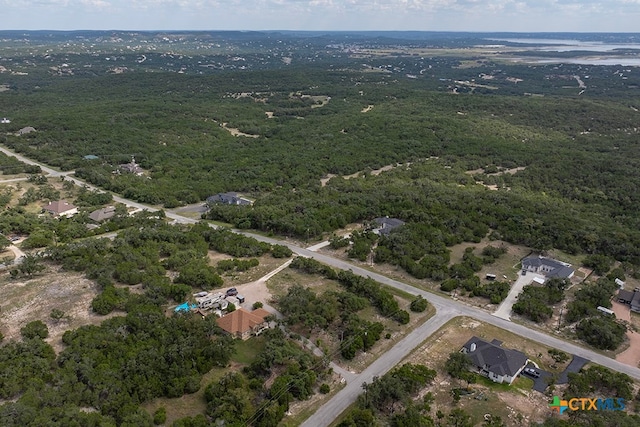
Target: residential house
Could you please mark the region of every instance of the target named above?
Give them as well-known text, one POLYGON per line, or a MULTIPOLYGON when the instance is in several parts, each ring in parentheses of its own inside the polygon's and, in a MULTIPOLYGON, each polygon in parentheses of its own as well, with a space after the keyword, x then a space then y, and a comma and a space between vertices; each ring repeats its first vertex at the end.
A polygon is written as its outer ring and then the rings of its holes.
POLYGON ((94 221, 99 223, 107 220, 111 218, 115 215, 116 211, 115 207, 111 206, 108 206, 103 208, 95 210, 89 214, 89 218, 94 221))
POLYGON ((381 235, 387 235, 393 230, 405 224, 405 222, 399 219, 395 218, 389 218, 388 216, 386 217, 375 218, 374 221, 379 226, 371 231, 375 233, 381 235))
POLYGON ((630 306, 631 311, 640 313, 640 288, 635 288, 634 291, 628 291, 623 289, 619 289, 617 294, 617 298, 618 302, 625 304, 630 306))
POLYGON ((271 314, 264 309, 259 308, 251 312, 242 308, 240 308, 220 318, 216 319, 218 326, 236 338, 245 340, 255 335, 258 335, 270 327, 265 318, 271 314))
POLYGON ((635 293, 635 292, 622 289, 621 288, 618 292, 617 296, 618 302, 628 305, 630 305, 634 297, 635 293))
POLYGON ((56 217, 71 217, 78 213, 78 208, 72 204, 64 200, 59 200, 50 202, 46 205, 43 205, 43 211, 47 212, 56 217))
POLYGON ((1 124, 8 124, 12 122, 7 118, 2 118, 0 121, 1 124))
POLYGON ((125 164, 121 164, 119 165, 119 169, 124 172, 134 174, 138 176, 139 176, 143 175, 144 171, 140 166, 140 165, 135 162, 135 159, 132 155, 132 158, 131 162, 125 164))
POLYGON ((498 340, 488 342, 473 335, 464 345, 460 351, 468 356, 477 372, 489 378, 494 382, 511 384, 522 370, 527 364, 529 359, 525 354, 519 351, 501 347, 502 342, 498 340))
POLYGON ((36 130, 35 128, 28 126, 30 127, 25 127, 19 130, 16 134, 16 136, 19 136, 27 134, 33 132, 37 131, 36 130))
POLYGON ((244 197, 240 194, 236 192, 228 192, 224 193, 219 193, 209 197, 205 200, 208 205, 217 204, 243 205, 251 205, 254 203, 252 201, 244 197))
POLYGON ((570 264, 555 260, 550 258, 539 256, 528 256, 522 260, 522 270, 539 273, 544 275, 548 278, 559 278, 564 279, 573 277, 574 271, 570 264))

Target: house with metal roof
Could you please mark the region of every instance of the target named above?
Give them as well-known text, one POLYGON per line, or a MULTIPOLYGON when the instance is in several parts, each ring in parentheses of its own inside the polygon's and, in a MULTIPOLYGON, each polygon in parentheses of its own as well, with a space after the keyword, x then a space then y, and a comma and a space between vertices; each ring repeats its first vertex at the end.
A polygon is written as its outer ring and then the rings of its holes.
POLYGON ((501 347, 502 342, 495 339, 489 342, 474 336, 464 344, 461 350, 462 353, 466 354, 477 372, 495 382, 511 384, 520 373, 526 366, 529 360, 525 354, 519 351, 501 347))

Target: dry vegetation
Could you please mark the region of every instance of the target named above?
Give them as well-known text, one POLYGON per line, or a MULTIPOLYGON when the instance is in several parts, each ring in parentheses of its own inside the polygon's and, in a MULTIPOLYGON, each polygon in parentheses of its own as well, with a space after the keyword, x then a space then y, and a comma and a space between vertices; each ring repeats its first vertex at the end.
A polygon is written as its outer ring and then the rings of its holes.
POLYGON ((46 341, 59 353, 63 348, 61 338, 64 332, 84 325, 99 324, 106 319, 119 314, 114 313, 109 316, 100 316, 91 311, 91 301, 99 292, 98 286, 93 282, 84 278, 81 274, 66 272, 55 266, 48 266, 47 270, 32 279, 10 279, 8 272, 3 272, 0 278, 0 286, 3 296, 0 306, 0 327, 6 339, 20 339, 20 329, 29 322, 36 320, 42 320, 49 328, 49 337, 46 341), (54 308, 65 312, 64 318, 57 320, 51 319, 50 314, 54 308))
MULTIPOLYGON (((524 352, 543 369, 559 373, 565 368, 567 363, 559 365, 554 362, 547 353, 548 348, 537 343, 530 341, 506 331, 468 318, 455 318, 429 338, 409 355, 404 362, 424 365, 437 370, 438 374, 432 386, 426 389, 424 393, 431 391, 436 399, 434 408, 447 408, 453 406, 450 390, 457 387, 467 387, 465 382, 451 378, 444 370, 444 364, 450 353, 459 349, 473 335, 489 340, 496 339, 503 341, 503 346, 524 352)), ((470 386, 474 393, 461 398, 459 406, 472 415, 474 423, 479 424, 486 413, 498 415, 510 425, 527 425, 531 422, 541 421, 549 415, 548 396, 530 389, 533 385, 532 380, 520 377, 510 386, 496 384, 483 380, 470 386), (480 393, 484 396, 478 399, 480 393)))

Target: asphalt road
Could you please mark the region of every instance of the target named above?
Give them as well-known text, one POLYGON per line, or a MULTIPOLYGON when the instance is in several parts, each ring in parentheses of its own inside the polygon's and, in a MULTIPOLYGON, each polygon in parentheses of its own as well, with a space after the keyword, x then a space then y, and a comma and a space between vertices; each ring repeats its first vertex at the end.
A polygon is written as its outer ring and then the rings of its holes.
MULTIPOLYGON (((327 426, 362 393, 362 383, 371 381, 373 377, 383 375, 449 320, 457 316, 466 316, 501 328, 531 340, 578 356, 627 375, 640 381, 640 369, 623 364, 596 352, 565 341, 541 331, 497 317, 492 314, 436 294, 428 292, 338 259, 306 249, 285 241, 275 239, 252 233, 235 231, 242 234, 268 243, 286 245, 297 254, 314 259, 338 269, 349 270, 356 274, 373 279, 381 283, 415 295, 421 295, 437 309, 436 315, 417 328, 373 363, 310 417, 303 425, 316 427, 327 426)), ((65 179, 69 179, 79 185, 85 185, 89 188, 99 190, 78 179, 67 176, 70 172, 62 173, 0 147, 1 151, 26 163, 40 166, 42 170, 53 176, 65 175, 65 179)), ((114 195, 114 200, 132 207, 154 211, 158 209, 114 195)), ((182 223, 196 223, 197 220, 183 217, 170 210, 166 212, 167 217, 182 223)))

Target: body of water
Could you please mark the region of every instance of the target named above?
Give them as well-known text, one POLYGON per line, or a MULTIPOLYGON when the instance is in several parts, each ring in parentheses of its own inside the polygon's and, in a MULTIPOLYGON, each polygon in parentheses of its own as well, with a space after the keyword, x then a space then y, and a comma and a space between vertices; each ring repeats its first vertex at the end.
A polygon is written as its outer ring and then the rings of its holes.
POLYGON ((489 40, 514 43, 531 44, 535 44, 540 46, 527 47, 527 49, 540 51, 540 58, 516 58, 517 61, 540 63, 561 63, 591 65, 610 65, 633 66, 640 66, 640 49, 640 43, 624 43, 626 44, 605 43, 589 41, 583 41, 572 39, 551 39, 529 38, 506 38, 504 39, 491 39, 489 40), (575 51, 593 52, 589 56, 566 58, 544 58, 544 52, 570 52, 575 51), (637 55, 614 56, 610 54, 619 49, 635 49, 639 50, 637 55), (598 53, 606 54, 607 55, 597 56, 598 53))

